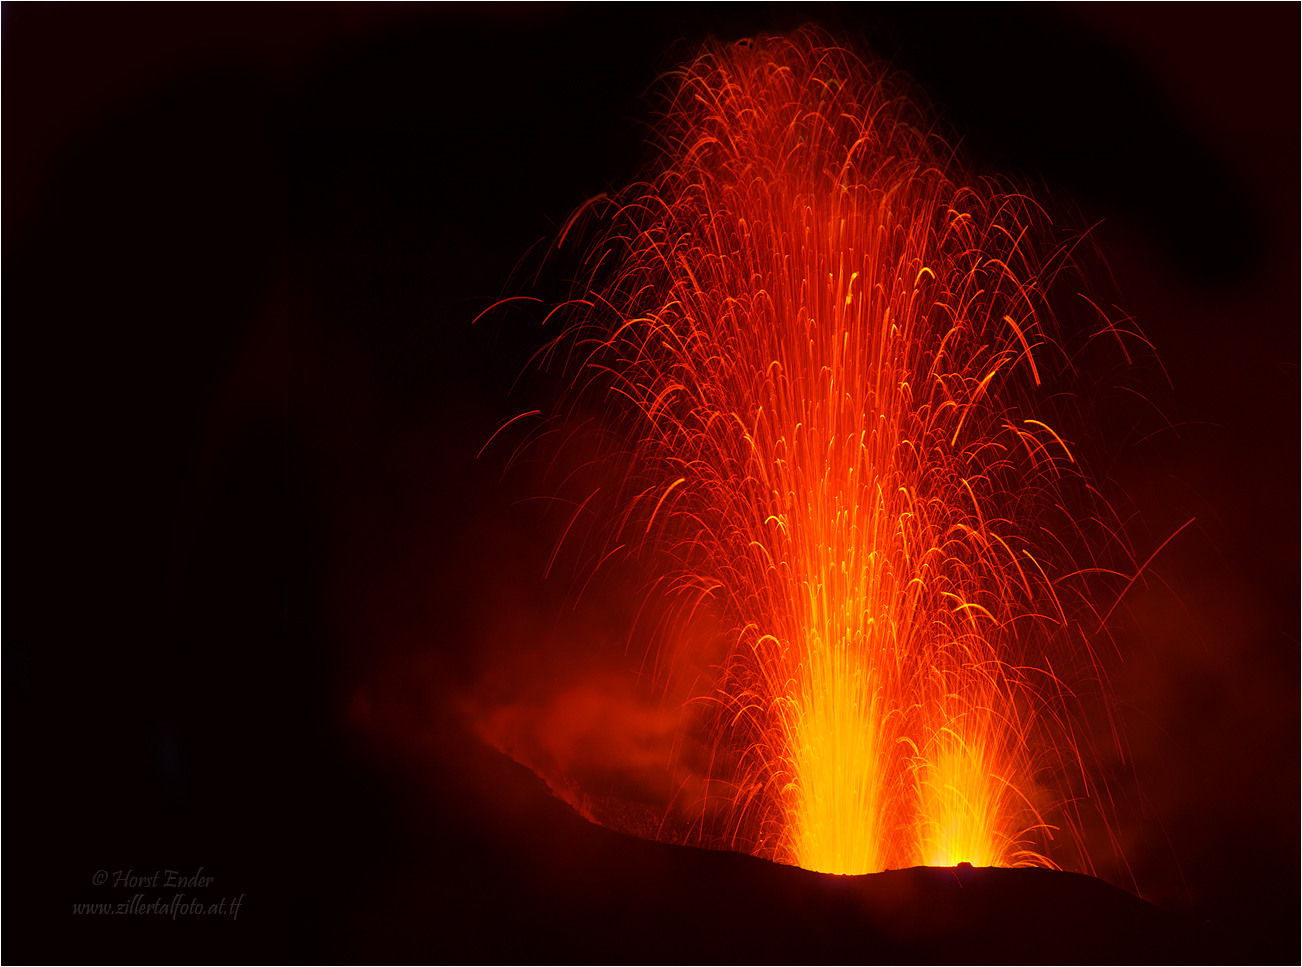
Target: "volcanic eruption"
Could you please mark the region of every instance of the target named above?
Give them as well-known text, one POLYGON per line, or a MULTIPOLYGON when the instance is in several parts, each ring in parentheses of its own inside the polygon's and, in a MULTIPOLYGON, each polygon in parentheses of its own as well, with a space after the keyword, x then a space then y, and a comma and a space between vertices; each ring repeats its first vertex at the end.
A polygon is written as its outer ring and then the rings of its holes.
POLYGON ((20 869, 12 959, 247 959, 462 962, 1286 962, 1297 954, 1298 450, 1296 7, 981 6, 593 5, 175 8, 147 13, 10 7, 10 335, 19 353, 17 618, 5 664, 20 869), (248 894, 239 919, 68 916, 112 899, 97 871, 179 868, 215 874, 215 897, 248 894), (830 31, 780 36, 810 17, 830 31))
POLYGON ((1104 341, 1127 360, 1129 338, 1086 294, 1073 253, 1083 234, 1065 238, 1031 197, 1010 183, 969 173, 903 79, 812 29, 705 47, 665 78, 655 164, 646 180, 583 205, 556 240, 586 253, 574 299, 556 310, 572 322, 543 355, 574 376, 546 434, 585 453, 557 490, 574 508, 562 534, 593 573, 615 557, 632 558, 649 574, 644 609, 657 615, 650 676, 665 683, 692 677, 690 731, 706 754, 700 782, 671 805, 689 816, 696 842, 744 851, 816 871, 855 874, 916 865, 1053 866, 1049 844, 1062 829, 1086 868, 1075 803, 1095 796, 1080 688, 1104 679, 1090 641, 1106 621, 1096 579, 1127 576, 1105 563, 1124 549, 1119 527, 1071 441, 1082 407, 1073 371, 1078 350, 1104 341), (1065 291, 1091 319, 1073 351, 1057 326, 1065 291), (720 630, 702 651, 702 614, 720 630))

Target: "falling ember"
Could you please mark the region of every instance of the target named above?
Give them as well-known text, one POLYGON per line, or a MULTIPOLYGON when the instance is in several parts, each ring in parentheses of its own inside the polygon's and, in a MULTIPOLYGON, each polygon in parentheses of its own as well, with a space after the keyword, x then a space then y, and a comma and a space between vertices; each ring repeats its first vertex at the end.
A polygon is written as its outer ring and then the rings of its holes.
MULTIPOLYGON (((659 561, 658 600, 719 615, 732 630, 714 682, 696 697, 713 733, 714 762, 704 800, 722 799, 729 843, 819 872, 862 873, 912 865, 1049 865, 1041 777, 1078 755, 1062 736, 1067 685, 1054 670, 1070 625, 1050 576, 1064 573, 1078 529, 1064 510, 1063 481, 1084 479, 1051 407, 1052 380, 1066 368, 1048 307, 1048 287, 1067 256, 1047 241, 1047 220, 1027 197, 964 173, 898 79, 806 29, 789 37, 710 45, 671 76, 668 106, 659 129, 664 154, 654 179, 585 209, 609 220, 590 257, 579 321, 560 342, 585 369, 577 389, 601 400, 616 429, 604 494, 619 492, 602 519, 600 560, 622 549, 659 561)), ((575 503, 592 512, 599 487, 575 503)))

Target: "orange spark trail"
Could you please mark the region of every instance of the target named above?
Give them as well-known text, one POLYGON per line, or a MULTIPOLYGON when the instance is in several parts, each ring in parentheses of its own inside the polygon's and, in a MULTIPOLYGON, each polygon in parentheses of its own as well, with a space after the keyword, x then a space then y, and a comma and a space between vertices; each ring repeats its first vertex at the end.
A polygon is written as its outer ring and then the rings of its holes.
POLYGON ((589 254, 592 277, 570 345, 619 426, 622 507, 607 528, 608 545, 653 546, 672 574, 658 585, 712 604, 732 628, 727 656, 706 701, 720 751, 712 785, 726 789, 731 840, 761 855, 824 872, 861 873, 917 864, 1049 865, 1037 768, 1060 753, 1043 747, 1045 696, 1065 692, 1047 657, 1067 621, 1046 572, 1045 527, 1060 517, 1062 479, 1081 470, 1042 400, 1062 363, 1045 297, 1059 251, 1045 244, 1046 219, 1028 198, 964 173, 898 79, 807 30, 730 45, 711 44, 669 80, 671 95, 659 129, 664 157, 655 178, 607 202, 610 227, 589 254))

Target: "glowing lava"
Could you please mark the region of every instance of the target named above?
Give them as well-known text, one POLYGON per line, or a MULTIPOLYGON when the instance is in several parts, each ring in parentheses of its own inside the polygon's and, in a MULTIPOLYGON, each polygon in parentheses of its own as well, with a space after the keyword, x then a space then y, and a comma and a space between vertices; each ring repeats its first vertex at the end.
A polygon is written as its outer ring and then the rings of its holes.
POLYGON ((1057 430, 1046 387, 1062 365, 1045 296, 1061 251, 1046 243, 1045 218, 1027 197, 964 173, 898 79, 808 30, 731 45, 712 44, 672 77, 660 132, 664 157, 654 178, 605 203, 610 225, 590 254, 588 287, 570 344, 614 419, 621 506, 606 530, 609 550, 647 548, 672 563, 658 586, 667 596, 720 613, 732 628, 727 657, 706 696, 718 754, 706 798, 723 795, 730 841, 755 853, 823 872, 862 873, 917 864, 1046 865, 1041 794, 1032 776, 1046 757, 1044 711, 1061 688, 1050 659, 1067 622, 1048 575, 1070 563, 1052 529, 1063 522, 1060 481, 1079 470, 1057 430))

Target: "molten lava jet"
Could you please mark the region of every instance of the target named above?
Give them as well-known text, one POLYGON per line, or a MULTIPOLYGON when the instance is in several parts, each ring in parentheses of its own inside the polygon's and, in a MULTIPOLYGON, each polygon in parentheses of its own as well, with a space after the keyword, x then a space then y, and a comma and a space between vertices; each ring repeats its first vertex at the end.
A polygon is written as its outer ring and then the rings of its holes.
MULTIPOLYGON (((1071 436, 1079 408, 1054 298, 1077 275, 1071 247, 1027 193, 966 171, 902 79, 807 28, 790 36, 711 44, 669 76, 657 135, 660 157, 647 181, 590 202, 568 223, 557 245, 585 237, 585 269, 566 333, 547 350, 578 374, 556 422, 590 449, 584 470, 567 478, 576 509, 562 540, 581 543, 594 571, 618 554, 653 570, 646 606, 661 613, 652 675, 667 681, 704 662, 682 644, 703 613, 721 624, 724 650, 689 698, 707 761, 703 783, 681 793, 700 840, 815 870, 853 875, 915 865, 1047 866, 1055 830, 1080 839, 1070 802, 1095 793, 1075 707, 1081 682, 1101 677, 1088 640, 1100 618, 1086 581, 1105 570, 1103 544, 1119 539, 1071 436), (597 413, 595 433, 575 428, 582 413, 597 413)), ((1125 352, 1121 330, 1091 307, 1093 331, 1125 352)))

